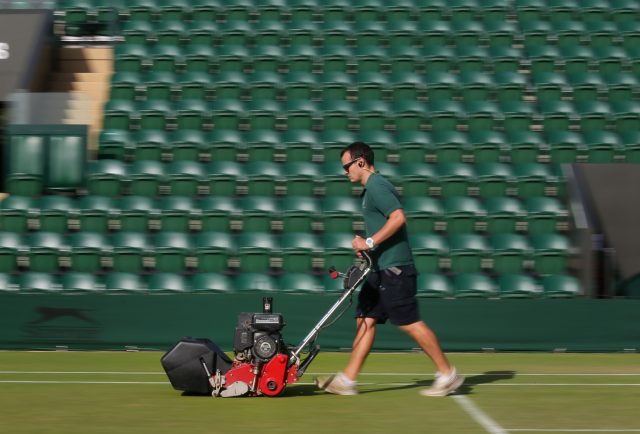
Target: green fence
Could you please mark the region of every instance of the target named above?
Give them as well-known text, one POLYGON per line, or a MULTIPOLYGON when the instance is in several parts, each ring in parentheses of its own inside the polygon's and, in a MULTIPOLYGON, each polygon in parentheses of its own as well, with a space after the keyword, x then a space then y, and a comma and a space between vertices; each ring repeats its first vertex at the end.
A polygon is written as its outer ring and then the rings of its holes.
MULTIPOLYGON (((264 295, 274 296, 274 311, 283 313, 286 324, 283 333, 288 344, 297 344, 337 299, 337 294, 309 294, 249 292, 241 294, 81 294, 73 295, 0 293, 0 347, 6 349, 53 349, 58 347, 73 349, 166 349, 183 336, 209 337, 227 351, 233 348, 233 337, 238 312, 260 312, 264 295)), ((592 299, 435 299, 421 298, 422 317, 436 330, 446 351, 476 351, 491 349, 498 351, 635 351, 640 348, 640 300, 624 299, 600 300, 592 299)), ((336 323, 321 334, 318 343, 325 349, 340 349, 350 347, 353 334, 353 306, 336 323)), ((379 350, 406 350, 416 345, 392 325, 380 327, 375 348, 379 350)))

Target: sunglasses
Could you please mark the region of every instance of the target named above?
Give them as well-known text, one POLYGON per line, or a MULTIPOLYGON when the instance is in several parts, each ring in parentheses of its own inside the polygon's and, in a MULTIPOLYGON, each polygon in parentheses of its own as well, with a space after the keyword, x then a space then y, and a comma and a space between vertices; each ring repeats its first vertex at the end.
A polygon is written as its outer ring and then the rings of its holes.
POLYGON ((354 159, 347 163, 342 166, 345 172, 348 172, 350 168, 354 163, 358 161, 360 157, 358 157, 354 159))

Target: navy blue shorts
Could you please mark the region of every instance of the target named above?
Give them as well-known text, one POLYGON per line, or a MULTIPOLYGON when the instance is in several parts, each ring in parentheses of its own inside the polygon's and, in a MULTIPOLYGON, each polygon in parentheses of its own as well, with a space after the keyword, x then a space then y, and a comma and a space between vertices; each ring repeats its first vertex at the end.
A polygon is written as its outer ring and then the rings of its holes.
POLYGON ((395 325, 409 325, 420 320, 418 304, 416 296, 417 288, 417 272, 414 265, 394 267, 401 272, 397 274, 390 269, 385 269, 375 272, 371 272, 360 290, 356 312, 356 318, 375 318, 379 324, 383 324, 388 320, 395 325))

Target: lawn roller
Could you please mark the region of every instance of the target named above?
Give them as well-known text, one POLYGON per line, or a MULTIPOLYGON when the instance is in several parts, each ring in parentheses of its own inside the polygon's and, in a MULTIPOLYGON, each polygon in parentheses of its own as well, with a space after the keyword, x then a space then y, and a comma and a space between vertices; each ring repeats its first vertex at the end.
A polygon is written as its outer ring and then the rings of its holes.
POLYGON ((279 396, 287 385, 297 382, 320 351, 320 347, 315 342, 321 330, 334 323, 344 312, 336 313, 347 300, 351 301, 353 294, 370 272, 372 267, 371 257, 366 252, 362 252, 362 261, 357 265, 353 265, 344 273, 339 273, 332 267, 329 271, 334 279, 342 276, 344 292, 297 346, 287 346, 281 334, 284 323, 282 315, 272 312, 272 297, 263 297, 263 312, 259 313, 240 312, 234 336, 234 359, 229 358, 215 343, 205 338, 183 338, 161 357, 161 363, 174 389, 182 391, 186 394, 210 395, 214 397, 269 396, 279 396), (306 354, 303 360, 302 354, 306 354))

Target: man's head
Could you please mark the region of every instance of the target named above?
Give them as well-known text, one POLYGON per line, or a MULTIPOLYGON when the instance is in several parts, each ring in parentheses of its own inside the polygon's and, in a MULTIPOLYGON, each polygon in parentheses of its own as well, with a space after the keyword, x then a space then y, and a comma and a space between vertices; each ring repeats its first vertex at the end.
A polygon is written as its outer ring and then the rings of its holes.
POLYGON ((358 182, 365 184, 368 177, 373 172, 374 160, 374 152, 365 142, 354 142, 341 151, 341 163, 346 174, 349 178, 351 182, 358 182))

